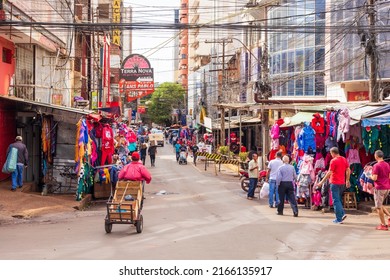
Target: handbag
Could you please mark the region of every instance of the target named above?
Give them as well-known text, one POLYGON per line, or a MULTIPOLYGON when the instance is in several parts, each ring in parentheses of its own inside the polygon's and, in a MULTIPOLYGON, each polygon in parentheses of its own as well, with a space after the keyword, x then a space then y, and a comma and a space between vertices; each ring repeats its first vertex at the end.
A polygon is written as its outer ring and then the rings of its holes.
POLYGON ((17 162, 18 152, 17 148, 13 147, 12 147, 9 152, 7 156, 6 162, 4 164, 2 170, 3 173, 9 173, 7 174, 14 172, 16 169, 17 162))

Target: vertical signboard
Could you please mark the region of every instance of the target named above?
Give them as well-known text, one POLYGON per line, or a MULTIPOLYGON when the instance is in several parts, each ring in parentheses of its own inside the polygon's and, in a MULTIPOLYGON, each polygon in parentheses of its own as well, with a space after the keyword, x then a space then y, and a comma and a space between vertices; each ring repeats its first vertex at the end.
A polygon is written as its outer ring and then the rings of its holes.
POLYGON ((154 92, 154 73, 149 61, 143 56, 138 54, 133 54, 124 59, 122 64, 120 73, 119 90, 120 93, 125 95, 128 103, 142 97, 150 94, 154 92))
MULTIPOLYGON (((115 23, 120 23, 121 21, 121 0, 113 0, 112 5, 112 22, 115 23)), ((112 39, 112 43, 119 46, 121 45, 121 33, 120 29, 113 29, 112 39)))

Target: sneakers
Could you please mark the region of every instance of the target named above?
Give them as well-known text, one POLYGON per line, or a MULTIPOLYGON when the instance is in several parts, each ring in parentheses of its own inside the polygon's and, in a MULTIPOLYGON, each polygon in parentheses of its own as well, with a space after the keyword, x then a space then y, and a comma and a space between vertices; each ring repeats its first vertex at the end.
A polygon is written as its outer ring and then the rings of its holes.
POLYGON ((388 226, 387 225, 383 225, 381 224, 377 226, 376 229, 377 230, 383 230, 387 231, 388 230, 388 226))
POLYGON ((343 224, 343 221, 339 221, 336 219, 332 221, 334 222, 332 223, 339 224, 343 224))
POLYGON ((248 200, 253 200, 253 197, 247 197, 248 200))
POLYGON ((347 215, 345 215, 342 217, 342 221, 344 221, 347 217, 347 215))
POLYGON ((11 191, 14 192, 17 190, 13 188, 12 189, 11 187, 11 191))
POLYGON ((297 212, 293 214, 295 216, 293 217, 298 217, 298 212, 297 212))

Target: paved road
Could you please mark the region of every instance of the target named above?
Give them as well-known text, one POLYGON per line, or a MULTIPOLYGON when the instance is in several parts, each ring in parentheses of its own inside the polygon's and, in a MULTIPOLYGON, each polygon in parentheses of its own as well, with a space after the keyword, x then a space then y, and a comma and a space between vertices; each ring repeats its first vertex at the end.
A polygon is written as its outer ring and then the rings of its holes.
POLYGON ((375 231, 374 227, 377 223, 377 217, 371 214, 351 212, 344 225, 332 225, 333 214, 323 214, 300 208, 300 215, 297 219, 292 216, 291 209, 287 206, 284 216, 277 216, 274 209, 270 209, 265 200, 246 201, 245 193, 241 191, 236 177, 221 174, 217 176, 209 169, 206 173, 203 165, 178 165, 170 145, 158 150, 156 167, 152 168, 153 181, 146 189, 146 199, 143 210, 144 222, 144 231, 138 235, 132 225, 113 225, 113 232, 107 235, 104 229, 105 203, 99 203, 87 211, 59 216, 45 216, 32 223, 2 226, 0 230, 0 259, 69 259, 73 260, 86 259, 151 259, 171 260, 176 259, 190 260, 215 259, 282 259, 286 260, 305 259, 388 259, 390 255, 389 232, 375 231), (158 195, 163 190, 166 195, 158 195))

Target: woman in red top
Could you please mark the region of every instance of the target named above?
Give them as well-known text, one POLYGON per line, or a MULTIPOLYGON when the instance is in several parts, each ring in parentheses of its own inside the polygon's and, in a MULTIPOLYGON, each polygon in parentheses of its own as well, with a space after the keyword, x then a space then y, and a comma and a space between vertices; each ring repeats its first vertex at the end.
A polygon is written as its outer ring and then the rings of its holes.
MULTIPOLYGON (((390 167, 388 163, 384 161, 384 154, 381 150, 377 150, 374 155, 377 162, 373 167, 372 173, 370 177, 374 182, 374 194, 375 208, 377 209, 381 224, 376 227, 377 230, 388 230, 388 226, 385 222, 384 215, 385 214, 390 218, 390 213, 383 205, 383 201, 385 200, 389 193, 390 186, 389 182, 390 174, 390 167)), ((388 223, 390 223, 390 219, 388 219, 388 223)))
POLYGON ((319 182, 319 187, 329 178, 330 187, 332 195, 332 197, 336 218, 333 222, 337 224, 342 224, 346 217, 343 207, 341 199, 346 186, 348 189, 350 186, 349 177, 350 179, 350 170, 348 162, 345 157, 340 156, 339 151, 337 147, 330 148, 330 151, 332 158, 329 169, 325 177, 319 182))

